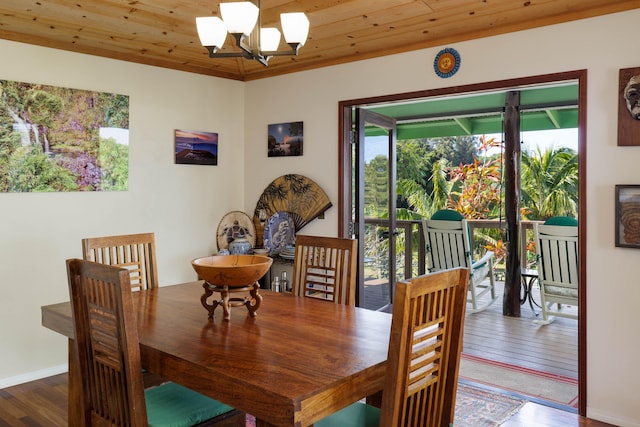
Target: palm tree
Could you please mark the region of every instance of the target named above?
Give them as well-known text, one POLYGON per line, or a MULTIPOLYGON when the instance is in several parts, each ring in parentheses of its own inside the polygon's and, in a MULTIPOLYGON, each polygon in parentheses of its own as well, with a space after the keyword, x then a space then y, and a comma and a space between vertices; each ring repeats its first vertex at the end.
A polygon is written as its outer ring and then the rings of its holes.
POLYGON ((428 195, 425 188, 416 181, 411 179, 400 179, 397 183, 397 191, 398 195, 404 197, 409 204, 409 208, 399 208, 396 210, 398 219, 415 219, 428 218, 438 210, 446 207, 451 189, 451 183, 447 180, 448 172, 448 161, 445 159, 441 159, 433 163, 430 180, 433 186, 433 192, 428 195))
POLYGON ((577 217, 578 173, 578 154, 570 148, 563 147, 550 149, 543 151, 538 147, 532 154, 525 151, 522 154, 521 190, 521 205, 528 214, 528 219, 541 220, 560 215, 577 217))

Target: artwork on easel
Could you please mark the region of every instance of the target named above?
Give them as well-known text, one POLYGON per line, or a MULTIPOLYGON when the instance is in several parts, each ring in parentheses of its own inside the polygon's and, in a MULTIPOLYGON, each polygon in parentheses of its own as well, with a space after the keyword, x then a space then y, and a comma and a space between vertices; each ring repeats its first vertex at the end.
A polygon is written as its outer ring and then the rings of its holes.
POLYGON ((619 71, 618 112, 618 146, 640 146, 640 67, 632 68, 622 69, 619 71))

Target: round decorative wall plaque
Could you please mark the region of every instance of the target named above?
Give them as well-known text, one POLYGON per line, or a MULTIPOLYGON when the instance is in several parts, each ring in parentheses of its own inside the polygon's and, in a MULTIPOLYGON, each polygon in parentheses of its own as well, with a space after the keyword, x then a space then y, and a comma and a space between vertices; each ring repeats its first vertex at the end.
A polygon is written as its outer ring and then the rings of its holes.
POLYGON ((450 77, 455 74, 458 70, 460 66, 461 59, 459 53, 455 49, 451 48, 445 48, 440 51, 436 56, 434 62, 434 69, 437 75, 442 78, 446 78, 450 77))
POLYGON ((256 230, 250 217, 245 213, 241 211, 232 211, 224 215, 218 226, 216 239, 217 239, 218 250, 226 250, 230 249, 229 244, 238 238, 243 238, 247 239, 252 247, 256 245, 256 230))

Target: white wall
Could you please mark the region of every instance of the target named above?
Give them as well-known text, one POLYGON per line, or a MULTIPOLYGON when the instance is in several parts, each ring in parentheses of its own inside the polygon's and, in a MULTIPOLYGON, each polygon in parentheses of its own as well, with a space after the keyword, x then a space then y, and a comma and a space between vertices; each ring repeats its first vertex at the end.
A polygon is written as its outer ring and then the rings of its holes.
MULTIPOLYGON (((66 339, 41 326, 40 306, 69 300, 64 259, 81 256, 81 238, 86 237, 155 231, 160 285, 196 279, 189 260, 216 250, 215 235, 218 223, 226 212, 243 209, 244 163, 244 113, 243 84, 238 82, 43 48, 0 40, 0 79, 124 94, 130 97, 130 135, 129 190, 125 192, 47 193, 0 193, 0 388, 47 374, 53 370, 66 369, 66 339), (219 166, 174 165, 174 128, 219 132, 219 166)), ((199 301, 194 301, 194 310, 200 306, 199 301)))
POLYGON ((640 375, 637 365, 640 343, 637 327, 640 323, 639 250, 614 248, 614 184, 639 184, 640 147, 616 147, 618 69, 640 66, 640 44, 636 43, 640 10, 628 12, 451 45, 458 50, 462 58, 460 71, 449 79, 440 79, 433 71, 433 60, 439 48, 430 49, 250 82, 246 84, 246 145, 245 168, 252 173, 246 184, 245 207, 251 212, 266 183, 284 173, 301 173, 317 181, 326 191, 336 207, 327 211, 326 219, 314 221, 303 230, 305 234, 336 234, 338 183, 338 102, 344 100, 582 69, 588 69, 587 193, 587 229, 588 349, 588 416, 622 426, 640 426, 640 407, 637 403, 640 375), (288 158, 266 158, 266 128, 268 123, 304 121, 304 156, 288 158))

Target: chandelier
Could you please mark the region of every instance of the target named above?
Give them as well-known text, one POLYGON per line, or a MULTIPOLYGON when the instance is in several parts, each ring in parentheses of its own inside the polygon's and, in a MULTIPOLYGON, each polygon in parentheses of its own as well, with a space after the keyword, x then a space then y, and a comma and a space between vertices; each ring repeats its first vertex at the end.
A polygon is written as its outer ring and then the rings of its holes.
POLYGON ((219 3, 221 17, 196 17, 196 24, 199 37, 202 44, 209 52, 210 58, 241 57, 258 61, 264 66, 268 66, 268 60, 274 56, 296 56, 300 47, 306 42, 309 28, 309 20, 303 12, 285 13, 280 14, 281 25, 285 40, 290 49, 279 51, 281 33, 277 28, 262 28, 260 20, 260 0, 224 3, 219 3), (227 33, 231 34, 240 50, 235 52, 220 52, 227 37, 227 33))

